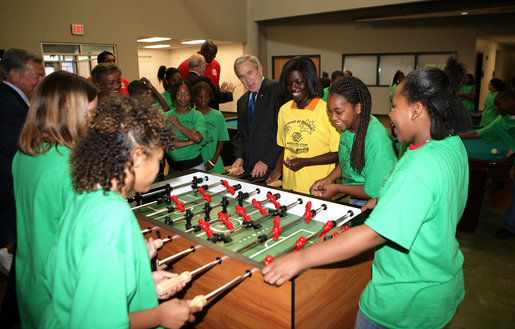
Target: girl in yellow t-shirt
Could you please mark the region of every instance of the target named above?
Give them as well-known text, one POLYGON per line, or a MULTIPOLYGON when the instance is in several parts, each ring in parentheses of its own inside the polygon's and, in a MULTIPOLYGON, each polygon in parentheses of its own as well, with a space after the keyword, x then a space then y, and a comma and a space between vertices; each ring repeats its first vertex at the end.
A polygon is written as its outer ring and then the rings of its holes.
POLYGON ((282 172, 283 178, 283 188, 309 194, 309 187, 317 180, 328 176, 334 167, 338 156, 339 132, 331 123, 327 113, 326 102, 321 99, 324 92, 318 80, 314 63, 308 57, 295 57, 288 61, 283 68, 280 79, 280 86, 284 104, 279 111, 278 121, 277 144, 283 149, 276 166, 268 179, 269 183, 279 179, 282 172))

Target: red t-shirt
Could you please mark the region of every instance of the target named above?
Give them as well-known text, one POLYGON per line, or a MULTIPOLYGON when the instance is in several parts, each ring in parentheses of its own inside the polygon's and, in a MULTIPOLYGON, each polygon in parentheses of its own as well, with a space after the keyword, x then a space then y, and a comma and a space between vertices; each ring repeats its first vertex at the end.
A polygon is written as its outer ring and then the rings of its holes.
MULTIPOLYGON (((214 58, 213 61, 207 65, 206 70, 204 76, 208 77, 211 81, 216 87, 220 87, 219 86, 220 65, 214 58)), ((181 63, 178 68, 178 69, 181 73, 182 79, 185 80, 189 72, 188 61, 187 59, 181 63)))

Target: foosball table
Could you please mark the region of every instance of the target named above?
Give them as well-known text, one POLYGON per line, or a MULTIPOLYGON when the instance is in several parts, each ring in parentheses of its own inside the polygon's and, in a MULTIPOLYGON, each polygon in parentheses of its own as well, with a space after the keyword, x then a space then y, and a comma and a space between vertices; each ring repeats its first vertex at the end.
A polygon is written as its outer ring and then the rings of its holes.
POLYGON ((371 263, 374 253, 370 251, 348 261, 307 270, 280 287, 270 287, 264 283, 260 269, 283 254, 296 251, 334 236, 360 221, 360 209, 306 195, 286 191, 252 183, 229 176, 192 172, 153 185, 149 192, 131 196, 129 200, 146 238, 152 237, 158 252, 156 263, 157 268, 165 267, 181 275, 162 284, 158 287, 163 293, 181 283, 187 283, 186 287, 174 297, 191 299, 193 304, 203 307, 201 312, 196 314, 195 328, 353 328, 360 294, 371 277, 371 263))

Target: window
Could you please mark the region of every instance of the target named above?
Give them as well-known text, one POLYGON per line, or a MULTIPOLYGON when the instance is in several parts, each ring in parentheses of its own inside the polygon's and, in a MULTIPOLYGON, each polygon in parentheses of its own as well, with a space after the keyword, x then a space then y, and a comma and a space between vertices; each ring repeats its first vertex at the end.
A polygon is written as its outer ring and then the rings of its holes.
POLYGON ((80 44, 76 45, 70 44, 55 44, 43 43, 42 48, 45 64, 45 69, 48 74, 57 70, 63 70, 71 72, 87 78, 91 75, 91 71, 97 64, 97 56, 103 51, 109 51, 116 55, 116 45, 102 45, 80 44))
POLYGON ((411 55, 380 55, 380 62, 378 68, 379 80, 378 85, 385 86, 389 86, 391 83, 395 74, 398 70, 402 71, 406 75, 414 69, 415 63, 415 54, 411 55))
POLYGON ((361 55, 353 56, 344 56, 343 71, 347 70, 352 72, 354 76, 358 77, 367 85, 372 85, 376 84, 377 76, 377 55, 361 55))
POLYGON ((443 53, 410 53, 388 54, 354 54, 342 55, 342 71, 348 70, 352 72, 354 76, 360 78, 367 86, 390 86, 393 77, 398 69, 406 75, 416 68, 425 66, 436 67, 442 69, 445 67, 447 60, 450 56, 457 56, 457 52, 445 52, 443 53))

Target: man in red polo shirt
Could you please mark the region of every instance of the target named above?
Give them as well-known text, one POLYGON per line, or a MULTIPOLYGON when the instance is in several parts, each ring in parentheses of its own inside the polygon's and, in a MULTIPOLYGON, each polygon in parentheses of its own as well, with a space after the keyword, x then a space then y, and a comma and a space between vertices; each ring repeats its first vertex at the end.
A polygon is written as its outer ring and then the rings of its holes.
MULTIPOLYGON (((211 39, 207 39, 202 45, 199 54, 203 55, 206 61, 207 65, 204 75, 209 78, 215 87, 219 88, 220 72, 220 64, 214 59, 216 56, 218 48, 214 41, 211 39)), ((185 80, 190 70, 188 66, 188 58, 180 64, 178 68, 181 73, 182 79, 185 80)))

